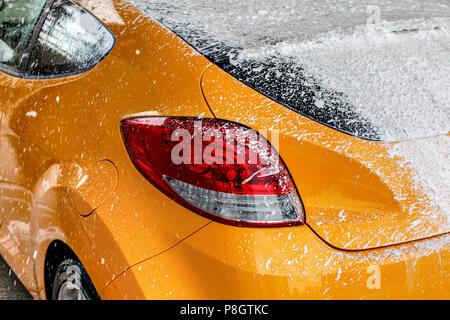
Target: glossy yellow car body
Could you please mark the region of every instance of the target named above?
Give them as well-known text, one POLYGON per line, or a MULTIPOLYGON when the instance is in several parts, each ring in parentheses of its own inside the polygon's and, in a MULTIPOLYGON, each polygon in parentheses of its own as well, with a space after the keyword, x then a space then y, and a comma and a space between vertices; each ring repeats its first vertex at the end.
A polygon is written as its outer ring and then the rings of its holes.
MULTIPOLYGON (((388 156, 393 144, 358 139, 317 123, 275 103, 234 79, 195 51, 177 36, 139 12, 136 8, 124 1, 111 1, 107 10, 95 10, 95 1, 82 1, 115 35, 117 41, 113 50, 97 67, 83 74, 59 79, 33 80, 19 78, 0 72, 1 115, 0 150, 0 253, 34 297, 45 299, 48 295, 48 266, 59 253, 51 248, 55 241, 63 243, 75 253, 85 267, 102 299, 400 299, 450 299, 450 244, 445 212, 436 207, 433 217, 420 214, 433 203, 422 189, 412 189, 414 177, 419 174, 403 164, 402 156, 388 156), (199 117, 237 121, 254 129, 271 128, 280 130, 279 152, 290 171, 302 197, 307 225, 282 228, 247 228, 230 226, 211 221, 184 208, 153 187, 134 167, 124 146, 119 125, 121 120, 136 117, 169 116, 199 117), (403 192, 411 195, 404 199, 397 197, 403 192), (342 218, 342 209, 352 213, 342 218), (405 210, 416 202, 415 210, 405 210)), ((400 142, 418 148, 423 141, 400 142)), ((424 143, 431 143, 443 137, 431 137, 424 143)))

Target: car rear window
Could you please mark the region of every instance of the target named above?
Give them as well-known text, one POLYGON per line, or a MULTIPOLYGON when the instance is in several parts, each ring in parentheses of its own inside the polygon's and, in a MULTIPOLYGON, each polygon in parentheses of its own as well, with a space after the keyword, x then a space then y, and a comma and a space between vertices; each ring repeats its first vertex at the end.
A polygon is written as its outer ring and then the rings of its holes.
POLYGON ((190 0, 130 0, 142 11, 176 33, 206 57, 236 78, 268 97, 293 110, 320 123, 361 138, 373 140, 396 141, 448 133, 450 129, 450 63, 450 3, 446 0, 372 0, 350 1, 328 0, 316 1, 310 0, 250 1, 224 0, 212 1, 190 0))

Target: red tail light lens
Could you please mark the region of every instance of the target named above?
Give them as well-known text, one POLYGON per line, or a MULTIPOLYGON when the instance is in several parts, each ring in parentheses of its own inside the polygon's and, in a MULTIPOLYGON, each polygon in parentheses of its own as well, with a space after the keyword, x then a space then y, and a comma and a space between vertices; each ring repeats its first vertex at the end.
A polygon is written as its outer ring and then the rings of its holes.
POLYGON ((251 129, 234 123, 215 119, 169 118, 154 117, 125 120, 120 125, 127 150, 135 166, 153 185, 172 199, 191 210, 219 222, 241 226, 285 226, 304 224, 304 213, 302 204, 290 175, 277 153, 266 139, 251 129))

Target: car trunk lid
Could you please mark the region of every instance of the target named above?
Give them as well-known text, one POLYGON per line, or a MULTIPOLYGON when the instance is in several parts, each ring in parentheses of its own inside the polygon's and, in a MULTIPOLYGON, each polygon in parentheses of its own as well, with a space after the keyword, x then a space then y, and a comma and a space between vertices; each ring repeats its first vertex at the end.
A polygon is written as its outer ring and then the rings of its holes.
POLYGON ((448 160, 450 145, 450 136, 445 134, 431 137, 400 142, 378 142, 361 139, 340 132, 311 120, 265 97, 213 65, 203 74, 202 87, 205 98, 217 118, 240 122, 257 130, 268 129, 267 139, 278 145, 279 152, 287 166, 297 186, 305 208, 307 224, 324 240, 334 247, 347 250, 360 250, 392 245, 434 236, 449 232, 450 228, 448 212, 450 195, 448 160), (279 130, 279 138, 272 137, 273 130, 279 130))

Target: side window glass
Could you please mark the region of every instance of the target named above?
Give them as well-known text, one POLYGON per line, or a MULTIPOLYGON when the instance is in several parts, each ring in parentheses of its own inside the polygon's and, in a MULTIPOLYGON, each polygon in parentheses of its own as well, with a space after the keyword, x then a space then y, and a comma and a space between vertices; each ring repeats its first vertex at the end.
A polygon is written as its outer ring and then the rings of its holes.
POLYGON ((20 69, 24 56, 36 23, 45 5, 46 0, 0 0, 0 66, 7 71, 18 73, 20 69))
POLYGON ((28 75, 35 76, 60 76, 79 73, 89 70, 98 64, 111 50, 115 43, 115 39, 111 32, 96 18, 80 6, 69 0, 56 0, 46 18, 31 55, 28 70, 28 75))

